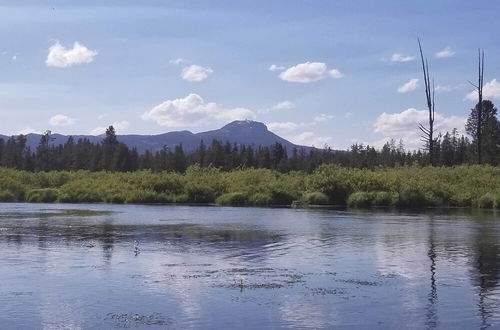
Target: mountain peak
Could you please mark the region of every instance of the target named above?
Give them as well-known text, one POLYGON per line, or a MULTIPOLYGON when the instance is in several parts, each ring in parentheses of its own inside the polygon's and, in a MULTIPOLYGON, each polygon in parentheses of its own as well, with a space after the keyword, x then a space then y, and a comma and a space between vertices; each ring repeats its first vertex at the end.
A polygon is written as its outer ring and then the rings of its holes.
POLYGON ((267 127, 264 123, 256 121, 250 120, 237 120, 227 124, 220 129, 223 130, 228 130, 232 131, 236 130, 239 131, 243 130, 262 131, 268 131, 267 127))

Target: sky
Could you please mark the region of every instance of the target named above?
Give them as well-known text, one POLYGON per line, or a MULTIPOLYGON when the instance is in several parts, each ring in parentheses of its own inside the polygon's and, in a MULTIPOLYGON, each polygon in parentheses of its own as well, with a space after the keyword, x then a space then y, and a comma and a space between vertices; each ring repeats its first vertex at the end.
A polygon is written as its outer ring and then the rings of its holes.
POLYGON ((50 131, 63 134, 101 134, 108 125, 114 125, 119 134, 157 134, 177 130, 202 131, 219 128, 230 121, 248 119, 263 122, 274 132, 298 144, 345 149, 355 142, 379 146, 389 139, 402 139, 407 149, 420 147, 418 122, 426 123, 426 106, 417 41, 419 36, 436 88, 436 129, 443 132, 456 128, 463 133, 465 120, 475 102, 473 87, 468 81, 477 79, 477 53, 479 47, 485 50, 485 97, 500 104, 500 36, 498 32, 499 1, 439 0, 403 1, 399 0, 319 1, 310 0, 238 1, 72 0, 0 0, 0 135, 50 131))

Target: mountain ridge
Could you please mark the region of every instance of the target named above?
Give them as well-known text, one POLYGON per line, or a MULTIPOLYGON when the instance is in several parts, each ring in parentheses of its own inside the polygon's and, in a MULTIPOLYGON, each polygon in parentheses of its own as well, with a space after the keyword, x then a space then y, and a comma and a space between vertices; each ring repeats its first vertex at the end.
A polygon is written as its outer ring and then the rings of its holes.
MULTIPOLYGON (((225 143, 258 147, 264 147, 279 143, 285 147, 290 154, 294 148, 308 150, 313 147, 297 145, 285 139, 270 131, 264 123, 250 120, 238 120, 229 123, 218 129, 195 133, 186 130, 180 131, 174 131, 158 134, 149 135, 135 134, 131 134, 117 135, 117 139, 131 148, 135 148, 141 154, 147 151, 154 152, 161 150, 165 147, 172 148, 182 144, 183 148, 187 153, 193 151, 198 147, 202 141, 207 145, 212 143, 215 140, 225 143)), ((87 139, 93 143, 98 143, 102 141, 105 135, 65 135, 56 133, 51 135, 52 138, 51 145, 58 145, 64 144, 70 136, 72 136, 76 142, 80 139, 87 139)), ((33 150, 39 145, 41 134, 30 133, 25 135, 27 138, 27 146, 33 150)), ((0 135, 0 137, 6 141, 10 136, 0 135)))

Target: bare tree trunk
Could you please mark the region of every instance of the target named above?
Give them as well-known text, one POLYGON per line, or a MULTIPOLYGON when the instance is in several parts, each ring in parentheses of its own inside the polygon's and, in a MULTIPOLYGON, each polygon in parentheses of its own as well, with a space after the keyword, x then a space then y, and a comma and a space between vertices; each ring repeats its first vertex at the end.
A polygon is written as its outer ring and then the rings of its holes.
POLYGON ((477 139, 478 163, 481 164, 482 162, 482 121, 483 99, 483 86, 484 64, 484 53, 479 48, 478 55, 479 55, 478 60, 478 85, 476 86, 478 91, 478 98, 477 121, 477 139))
POLYGON ((435 102, 434 97, 435 93, 434 80, 431 85, 429 74, 428 63, 424 57, 420 41, 418 38, 418 42, 420 53, 424 80, 427 104, 429 116, 429 126, 428 128, 419 123, 419 128, 422 132, 421 140, 424 142, 429 153, 429 161, 432 167, 434 165, 434 130, 435 108, 435 102))
POLYGON ((483 101, 483 94, 484 60, 484 51, 481 51, 481 49, 478 49, 478 81, 477 85, 469 81, 470 84, 477 90, 478 94, 478 103, 475 108, 477 108, 476 115, 477 119, 476 128, 477 158, 478 162, 480 165, 482 162, 482 129, 483 101))

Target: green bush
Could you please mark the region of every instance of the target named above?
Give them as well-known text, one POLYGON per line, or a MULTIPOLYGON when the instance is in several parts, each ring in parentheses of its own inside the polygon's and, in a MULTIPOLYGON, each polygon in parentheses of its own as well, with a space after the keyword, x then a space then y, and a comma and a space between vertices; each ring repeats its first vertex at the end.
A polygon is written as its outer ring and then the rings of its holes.
POLYGON ((481 208, 485 208, 489 209, 498 208, 500 203, 500 200, 498 195, 491 193, 487 193, 479 198, 478 203, 478 207, 481 208))
POLYGON ((186 188, 187 198, 187 202, 192 203, 213 203, 216 198, 215 190, 211 187, 205 184, 189 184, 186 188))
POLYGON ((271 204, 271 195, 268 193, 256 193, 250 196, 248 201, 249 205, 258 206, 267 206, 271 204))
POLYGON ((16 200, 15 196, 9 191, 7 190, 2 190, 4 191, 0 191, 0 202, 15 202, 16 200))
POLYGON ((231 193, 223 194, 216 199, 216 204, 226 206, 244 206, 248 205, 248 199, 247 195, 241 192, 235 192, 231 193))
POLYGON ((347 204, 349 207, 362 208, 372 207, 373 198, 373 194, 368 192, 357 192, 353 193, 348 197, 347 204))
POLYGON ((26 200, 27 202, 36 203, 51 203, 57 201, 59 194, 58 190, 54 188, 44 188, 40 189, 34 189, 29 191, 27 195, 26 200))
POLYGON ((375 207, 386 207, 393 206, 397 205, 398 201, 398 197, 397 193, 394 193, 382 191, 376 191, 372 192, 356 192, 350 195, 346 204, 350 207, 362 208, 375 207))
POLYGON ((104 201, 100 194, 91 186, 86 186, 82 184, 73 183, 71 184, 66 184, 61 187, 59 191, 59 196, 58 201, 64 203, 95 203, 104 201))
POLYGON ((321 192, 308 192, 303 195, 300 201, 304 204, 309 205, 327 205, 329 204, 329 200, 327 195, 321 192))
POLYGON ((287 206, 291 205, 294 200, 296 199, 292 193, 282 190, 273 189, 270 194, 270 204, 273 205, 287 206))
POLYGON ((126 203, 137 204, 145 203, 146 204, 150 204, 157 203, 158 201, 157 196, 153 191, 143 190, 138 190, 130 193, 127 197, 125 201, 126 203))
POLYGON ((394 206, 398 204, 399 197, 397 193, 394 193, 382 191, 372 192, 372 205, 378 207, 385 207, 394 206))

